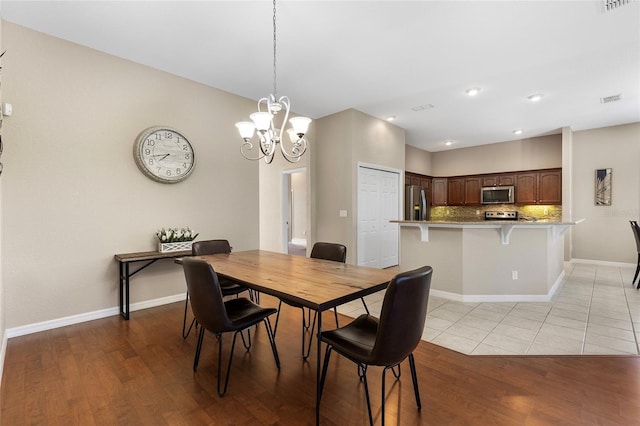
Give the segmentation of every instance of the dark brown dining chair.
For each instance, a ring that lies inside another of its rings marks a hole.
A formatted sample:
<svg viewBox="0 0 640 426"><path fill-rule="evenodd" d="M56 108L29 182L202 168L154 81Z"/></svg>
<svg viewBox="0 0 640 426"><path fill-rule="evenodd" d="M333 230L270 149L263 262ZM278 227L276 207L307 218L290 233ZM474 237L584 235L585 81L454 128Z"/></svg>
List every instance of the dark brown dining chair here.
<svg viewBox="0 0 640 426"><path fill-rule="evenodd" d="M381 418L384 426L385 408L385 377L387 370L391 369L396 379L400 379L400 363L408 357L418 411L421 406L413 351L420 342L425 322L431 282L432 269L429 265L418 269L396 275L392 280L386 290L379 319L365 313L346 326L333 330L322 332L321 340L327 344L320 385L320 397L324 386L331 352L335 351L354 362L358 365L358 373L364 384L369 420L372 426L373 421L366 374L368 365L383 366L382 377L382 399Z"/></svg>
<svg viewBox="0 0 640 426"><path fill-rule="evenodd" d="M313 258L345 263L347 250L346 246L336 243L316 242L313 247L309 258ZM313 322L311 319L311 310L305 309L302 305L289 301L284 301L288 305L301 309L302 313L302 353L303 359L308 358L313 340L313 333L317 316L317 312L314 313ZM278 307L278 314L276 318L276 322L274 327L275 333L277 330L282 300L281 300ZM308 347L305 343L305 335L311 326ZM334 313L337 327L339 326L337 312L334 307Z"/></svg>
<svg viewBox="0 0 640 426"><path fill-rule="evenodd" d="M195 256L225 253L231 253L232 249L227 239L214 239L194 242L192 245L192 255ZM239 284L231 279L219 277L219 282L223 296L233 296L248 290L248 288ZM197 328L196 317L193 318L187 330L186 326L189 298L189 292L187 291L185 302L182 333L183 338L186 339L195 324ZM251 300L253 300L253 296L251 293Z"/></svg>
<svg viewBox="0 0 640 426"><path fill-rule="evenodd" d="M219 279L217 275L210 264L203 259L185 258L183 264L192 309L200 327L193 367L193 371L197 371L205 330L215 334L218 342L217 390L220 397L224 396L227 390L235 345L237 336L240 332L244 347L249 351L251 347L251 337L249 328L259 323L264 322L267 333L277 368L280 369L280 363L272 328L268 317L276 313L277 309L261 307L245 297L234 298L224 301ZM222 352L222 334L226 332L234 332L223 388L221 390ZM243 333L246 329L248 335L246 341Z"/></svg>
<svg viewBox="0 0 640 426"><path fill-rule="evenodd" d="M636 221L630 221L631 227L635 238L637 250L637 265L633 280L632 281L632 285L635 285L635 282L638 277L640 270L640 227ZM637 287L640 290L640 282L639 280Z"/></svg>

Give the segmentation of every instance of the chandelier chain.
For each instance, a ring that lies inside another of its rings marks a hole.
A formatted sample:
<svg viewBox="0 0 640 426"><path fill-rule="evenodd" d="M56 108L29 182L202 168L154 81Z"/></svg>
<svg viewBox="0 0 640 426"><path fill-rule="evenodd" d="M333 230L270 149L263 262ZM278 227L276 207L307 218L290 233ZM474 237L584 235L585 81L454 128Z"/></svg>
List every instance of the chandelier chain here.
<svg viewBox="0 0 640 426"><path fill-rule="evenodd" d="M276 62L276 0L274 0L273 3L273 95L277 100L277 90L276 83L277 79Z"/></svg>

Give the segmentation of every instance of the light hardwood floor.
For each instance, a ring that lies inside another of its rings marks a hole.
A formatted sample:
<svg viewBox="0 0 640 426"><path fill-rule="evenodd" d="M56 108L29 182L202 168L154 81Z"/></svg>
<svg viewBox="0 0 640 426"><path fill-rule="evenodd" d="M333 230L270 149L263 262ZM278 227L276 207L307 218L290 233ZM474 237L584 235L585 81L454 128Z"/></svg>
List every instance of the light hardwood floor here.
<svg viewBox="0 0 640 426"><path fill-rule="evenodd" d="M197 338L193 332L185 341L180 337L183 303L177 303L132 313L128 323L117 316L11 339L8 343L1 390L0 425L42 424L55 425L314 425L315 389L315 349L308 363L300 358L300 309L283 308L277 339L282 365L280 372L276 369L263 325L255 333L254 347L248 354L237 344L228 393L223 399L216 394L215 336L206 335L198 372L193 374L192 365ZM403 375L399 382L387 375L386 420L388 425L438 425L457 424L490 425L558 424L581 425L599 424L618 425L638 424L640 417L640 356L469 356L422 341L415 352L423 408L419 413L416 408L408 366L403 362ZM368 423L363 389L352 363L333 355L321 406L321 425L364 425ZM376 424L380 424L380 368L370 368L369 377ZM262 304L276 305L275 299L262 295ZM332 315L325 315L327 328L332 326ZM341 316L341 324L349 319Z"/></svg>

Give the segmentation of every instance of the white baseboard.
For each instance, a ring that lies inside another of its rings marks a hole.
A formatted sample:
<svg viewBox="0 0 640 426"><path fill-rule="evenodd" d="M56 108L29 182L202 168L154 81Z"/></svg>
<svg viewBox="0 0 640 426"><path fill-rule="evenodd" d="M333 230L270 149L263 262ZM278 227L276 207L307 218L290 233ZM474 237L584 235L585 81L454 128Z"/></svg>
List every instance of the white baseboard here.
<svg viewBox="0 0 640 426"><path fill-rule="evenodd" d="M620 267L624 267L635 268L637 265L633 263L615 262L586 259L572 258L570 262L572 264L590 264L602 266Z"/></svg>
<svg viewBox="0 0 640 426"><path fill-rule="evenodd" d="M105 318L110 316L119 315L119 307L114 307L105 309L61 318L8 329L5 331L5 335L3 343L0 362L4 365L4 352L7 339L10 338L48 330L98 319ZM186 293L183 293L174 295L130 304L130 312L154 307L185 300Z"/></svg>
<svg viewBox="0 0 640 426"><path fill-rule="evenodd" d="M6 352L7 344L8 339L6 331L4 332L2 339L2 343L0 349L0 384L3 373L3 370Z"/></svg>
<svg viewBox="0 0 640 426"><path fill-rule="evenodd" d="M460 302L543 302L547 302L551 300L553 296L560 286L566 273L562 271L547 294L539 295L463 295L440 290L436 290L432 289L430 292L431 295L449 300Z"/></svg>

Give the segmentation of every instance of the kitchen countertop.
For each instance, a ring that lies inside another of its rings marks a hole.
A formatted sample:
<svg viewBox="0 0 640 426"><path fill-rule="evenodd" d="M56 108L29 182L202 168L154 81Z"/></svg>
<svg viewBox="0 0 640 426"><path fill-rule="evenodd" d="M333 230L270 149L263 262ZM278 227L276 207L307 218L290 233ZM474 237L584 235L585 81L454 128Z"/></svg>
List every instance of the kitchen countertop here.
<svg viewBox="0 0 640 426"><path fill-rule="evenodd" d="M509 238L513 229L520 228L551 228L553 232L553 237L556 238L564 233L568 227L580 223L586 219L578 219L580 220L564 222L563 221L545 220L479 220L457 221L421 221L391 220L390 223L397 223L401 226L408 227L418 227L421 231L421 240L428 243L428 232L429 228L477 228L500 229L501 234L502 244L509 244Z"/></svg>

